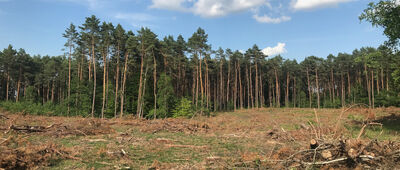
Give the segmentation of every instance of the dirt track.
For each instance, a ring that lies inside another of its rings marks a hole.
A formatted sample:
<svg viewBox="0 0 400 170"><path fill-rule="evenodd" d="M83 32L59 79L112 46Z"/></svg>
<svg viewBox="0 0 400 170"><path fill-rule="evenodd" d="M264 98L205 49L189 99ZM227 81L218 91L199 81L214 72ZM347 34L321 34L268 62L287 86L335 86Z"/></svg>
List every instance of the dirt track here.
<svg viewBox="0 0 400 170"><path fill-rule="evenodd" d="M375 168L379 167L394 168L400 168L396 162L400 161L399 143L400 121L400 109L394 108L372 110L356 108L347 110L324 109L320 110L306 109L272 109L244 110L233 113L223 113L211 118L199 117L192 119L140 120L127 118L122 120L116 119L105 120L97 119L34 116L14 114L4 114L0 119L0 167L4 169L46 167L50 168L83 169L93 168L108 169L118 169L131 168L135 169L152 168L158 169L171 168L193 169L216 168L274 168L297 167L301 169L314 166L324 168L330 167L337 168ZM310 142L313 138L319 145L314 149L310 149Z"/></svg>

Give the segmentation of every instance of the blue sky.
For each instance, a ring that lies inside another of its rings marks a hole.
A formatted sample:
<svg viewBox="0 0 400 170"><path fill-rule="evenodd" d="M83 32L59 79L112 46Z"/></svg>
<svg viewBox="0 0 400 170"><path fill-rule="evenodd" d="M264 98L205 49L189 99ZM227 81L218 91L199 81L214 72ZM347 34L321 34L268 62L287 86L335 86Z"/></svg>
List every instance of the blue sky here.
<svg viewBox="0 0 400 170"><path fill-rule="evenodd" d="M6 48L10 43L16 48L24 48L29 54L54 55L64 54L62 50L65 40L61 35L71 22L80 26L88 16L94 14L103 21L111 22L115 25L119 23L127 30L138 30L142 26L151 28L161 39L168 34L176 37L181 33L187 40L198 27L202 27L209 36L209 42L215 50L219 47L237 50L246 50L256 43L266 54L273 55L280 54L285 58L302 60L307 56L313 55L324 57L331 53L335 55L340 52L350 53L356 48L367 46L377 47L386 40L382 33L382 29L373 27L368 23L358 21L358 17L369 2L375 0L0 0L0 48Z"/></svg>

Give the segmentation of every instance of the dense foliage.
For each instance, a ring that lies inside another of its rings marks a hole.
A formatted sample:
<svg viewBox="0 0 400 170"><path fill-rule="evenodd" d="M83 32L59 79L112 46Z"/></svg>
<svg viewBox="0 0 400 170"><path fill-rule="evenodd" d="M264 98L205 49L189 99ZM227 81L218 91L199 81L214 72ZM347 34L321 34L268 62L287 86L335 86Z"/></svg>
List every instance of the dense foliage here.
<svg viewBox="0 0 400 170"><path fill-rule="evenodd" d="M400 61L400 55L393 48L382 46L378 48L366 47L354 50L352 54L340 53L336 56L330 55L325 58L310 56L303 61L284 59L280 55L273 57L265 56L255 44L244 53L220 48L213 51L207 42L208 36L204 30L200 28L187 40L182 37L167 36L160 40L149 28L143 28L136 33L124 30L121 25L115 26L111 23L102 22L95 16L87 17L85 23L78 27L80 32L76 31L76 26L72 24L68 27L63 35L67 40L65 46L65 54L61 56L31 56L22 49L16 50L11 44L0 53L0 107L15 111L22 111L34 114L63 115L77 115L99 117L115 117L131 114L144 118L189 117L196 113L206 115L213 111L222 111L249 108L272 107L299 107L336 108L350 104L363 103L373 107L400 106ZM372 4L360 18L387 27L385 20L377 19L383 15L375 16L370 12L376 6ZM399 37L391 36L392 30L389 35L391 41L396 42Z"/></svg>

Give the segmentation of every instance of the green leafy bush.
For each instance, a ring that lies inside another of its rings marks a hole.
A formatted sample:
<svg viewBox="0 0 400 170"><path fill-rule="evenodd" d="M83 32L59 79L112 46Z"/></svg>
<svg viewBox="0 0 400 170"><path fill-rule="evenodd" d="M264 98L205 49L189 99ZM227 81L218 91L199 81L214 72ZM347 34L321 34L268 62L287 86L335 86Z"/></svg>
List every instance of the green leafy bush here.
<svg viewBox="0 0 400 170"><path fill-rule="evenodd" d="M35 103L27 101L16 102L8 101L6 102L2 102L0 103L0 107L1 107L6 110L12 112L20 112L26 114L38 115L55 116L65 116L66 114L67 107L63 105L53 104L52 102L48 102L43 105L39 103Z"/></svg>
<svg viewBox="0 0 400 170"><path fill-rule="evenodd" d="M173 116L174 118L181 117L186 117L188 118L193 116L194 112L193 107L191 101L185 98L182 98L179 102L175 109L173 111Z"/></svg>

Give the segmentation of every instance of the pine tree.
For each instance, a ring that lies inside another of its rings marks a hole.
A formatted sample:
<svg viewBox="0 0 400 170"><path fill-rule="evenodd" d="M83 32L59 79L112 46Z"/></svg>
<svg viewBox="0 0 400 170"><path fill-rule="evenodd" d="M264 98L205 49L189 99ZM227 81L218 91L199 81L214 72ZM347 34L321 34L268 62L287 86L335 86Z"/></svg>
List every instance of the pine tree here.
<svg viewBox="0 0 400 170"><path fill-rule="evenodd" d="M65 45L65 47L69 48L68 56L68 108L67 113L69 116L70 112L70 105L71 87L71 67L72 51L76 44L78 40L78 33L77 33L75 25L71 23L69 28L66 29L64 35L63 33L63 37L67 39L67 41Z"/></svg>

